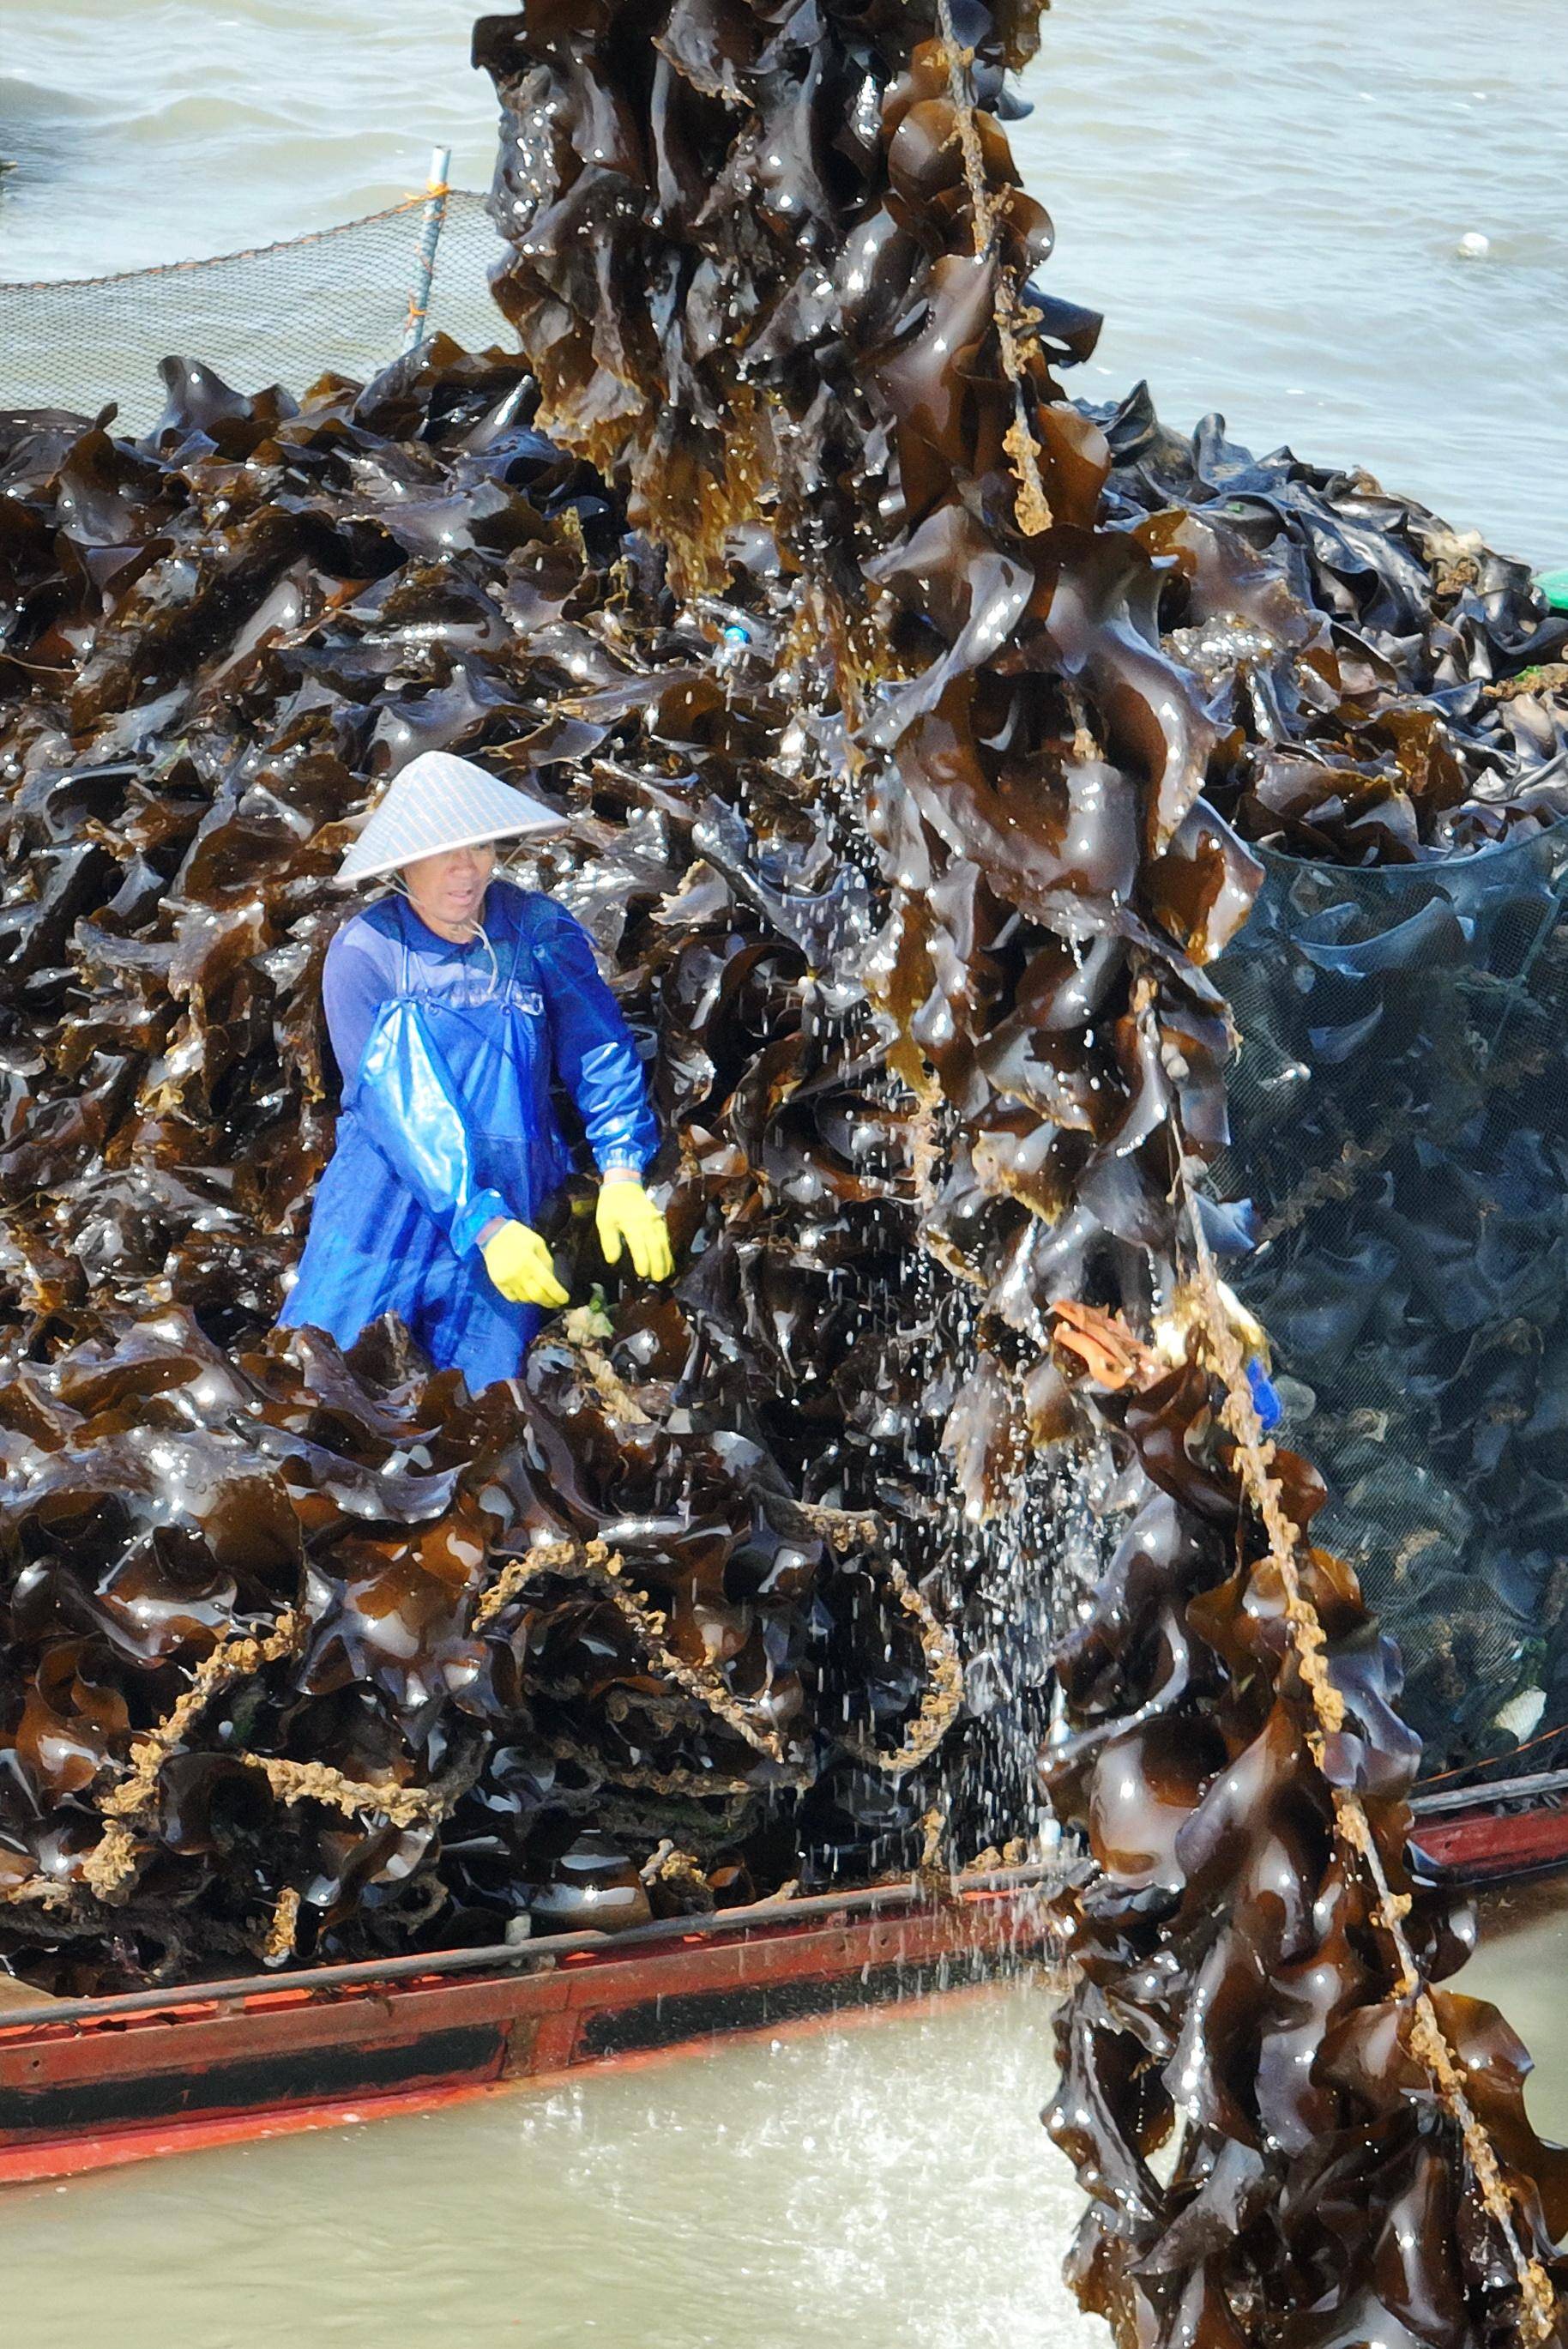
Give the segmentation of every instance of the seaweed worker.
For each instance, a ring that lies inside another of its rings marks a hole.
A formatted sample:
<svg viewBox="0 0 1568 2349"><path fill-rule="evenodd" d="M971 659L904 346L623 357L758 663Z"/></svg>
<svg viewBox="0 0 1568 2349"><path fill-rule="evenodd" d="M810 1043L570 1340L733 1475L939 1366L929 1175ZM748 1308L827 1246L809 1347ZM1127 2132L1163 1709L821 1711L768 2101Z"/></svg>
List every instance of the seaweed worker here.
<svg viewBox="0 0 1568 2349"><path fill-rule="evenodd" d="M416 757L397 776L338 868L338 883L390 882L391 891L347 921L333 939L325 962L323 1007L345 1087L334 1154L319 1185L306 1248L279 1324L322 1328L346 1347L382 1313L397 1314L438 1368L459 1368L473 1391L516 1373L546 1311L568 1302L537 1221L571 1171L571 1157L550 1097L557 1076L574 1102L600 1173L596 1227L608 1262L626 1252L640 1277L666 1278L673 1264L665 1219L641 1183L658 1140L636 1048L580 924L552 898L495 876L496 842L560 830L551 811L469 761L438 750Z"/></svg>

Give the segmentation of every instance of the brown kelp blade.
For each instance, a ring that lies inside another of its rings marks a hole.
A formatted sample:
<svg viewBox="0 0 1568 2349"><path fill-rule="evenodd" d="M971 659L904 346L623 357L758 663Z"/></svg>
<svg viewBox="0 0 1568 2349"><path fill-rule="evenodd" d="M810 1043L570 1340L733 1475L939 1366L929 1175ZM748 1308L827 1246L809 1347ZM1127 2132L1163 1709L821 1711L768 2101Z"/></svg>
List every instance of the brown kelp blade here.
<svg viewBox="0 0 1568 2349"><path fill-rule="evenodd" d="M874 13L676 6L658 27L611 1L585 28L537 11L481 23L479 47L511 110L496 214L514 243L497 291L538 361L552 431L609 471L674 547L681 585L721 582L730 526L749 498L770 527L859 754L852 779L882 884L872 980L894 1031L892 1064L926 1102L922 1238L966 1285L982 1357L947 1422L965 1495L979 1514L1015 1499L1032 1416L1059 1440L1066 1385L1082 1443L1109 1461L1122 1543L1062 1657L1067 1737L1050 1760L1054 1799L1097 1863L1063 1907L1080 1975L1064 2013L1055 2127L1091 2195L1073 2265L1080 2294L1130 2343L1468 2341L1558 2329L1540 2182L1554 2163L1485 2111L1456 2011L1428 1992L1464 1950L1436 1890L1406 1870L1415 1741L1398 1716L1398 1670L1341 1560L1308 1547L1326 1487L1305 1461L1264 1443L1246 1376L1255 1325L1218 1281L1196 1179L1227 1143L1225 1004L1207 968L1240 931L1265 873L1259 848L1358 864L1409 863L1540 833L1563 814L1561 629L1523 574L1366 482L1229 449L1216 423L1180 443L1139 397L1100 417L1066 403L1051 373L1078 351L1030 284L1049 229L1016 188L995 102L1026 36L980 5Z"/></svg>

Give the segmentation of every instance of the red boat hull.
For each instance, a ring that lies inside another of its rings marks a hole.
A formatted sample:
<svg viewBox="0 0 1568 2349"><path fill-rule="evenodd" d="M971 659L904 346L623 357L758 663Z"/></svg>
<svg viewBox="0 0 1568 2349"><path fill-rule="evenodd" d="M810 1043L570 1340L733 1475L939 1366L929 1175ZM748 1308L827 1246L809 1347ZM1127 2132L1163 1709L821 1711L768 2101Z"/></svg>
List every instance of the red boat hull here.
<svg viewBox="0 0 1568 2349"><path fill-rule="evenodd" d="M101 2000L57 2022L46 2013L0 2019L0 2184L55 2178L168 2152L422 2108L573 2067L934 1988L983 1979L1010 1957L1038 1957L1045 1931L1037 1899L1012 1889L858 1915L852 1896L836 1914L719 1923L641 1949L621 1946L520 1953L516 1967L456 1977L432 1972L299 1987L284 1976L224 1987L221 1999L193 1989L150 2007Z"/></svg>
<svg viewBox="0 0 1568 2349"><path fill-rule="evenodd" d="M956 1899L931 1904L913 1886L879 1888L611 1938L580 1934L505 1953L460 1953L75 2003L0 2016L0 2185L57 2178L171 2153L431 2108L573 2068L694 2044L721 2033L785 2026L816 2015L983 1982L1011 1962L1037 1962L1051 1955L1035 1870L979 1881ZM1568 1772L1542 1788L1520 1784L1418 1808L1417 1837L1430 1857L1478 1887L1568 1864Z"/></svg>
<svg viewBox="0 0 1568 2349"><path fill-rule="evenodd" d="M1415 1802L1415 1838L1427 1856L1466 1883L1482 1886L1568 1866L1568 1771L1553 1771L1451 1792L1418 1794Z"/></svg>

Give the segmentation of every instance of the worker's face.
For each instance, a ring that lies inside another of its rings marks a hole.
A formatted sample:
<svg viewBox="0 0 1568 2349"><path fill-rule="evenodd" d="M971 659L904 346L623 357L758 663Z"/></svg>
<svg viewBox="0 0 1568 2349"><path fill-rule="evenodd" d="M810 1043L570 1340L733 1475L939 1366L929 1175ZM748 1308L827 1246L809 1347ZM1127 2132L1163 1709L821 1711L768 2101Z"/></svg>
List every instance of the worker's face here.
<svg viewBox="0 0 1568 2349"><path fill-rule="evenodd" d="M477 921L497 858L493 843L477 846L454 849L413 861L402 868L402 877L416 912L438 933L464 930Z"/></svg>

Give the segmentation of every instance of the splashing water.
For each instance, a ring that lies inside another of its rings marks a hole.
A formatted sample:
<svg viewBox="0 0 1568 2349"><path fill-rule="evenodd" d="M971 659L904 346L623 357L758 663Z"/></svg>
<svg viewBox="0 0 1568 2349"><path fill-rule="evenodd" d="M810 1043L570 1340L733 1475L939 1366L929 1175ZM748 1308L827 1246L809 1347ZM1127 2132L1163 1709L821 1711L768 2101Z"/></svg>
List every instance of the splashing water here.
<svg viewBox="0 0 1568 2349"><path fill-rule="evenodd" d="M115 2277L116 2335L123 2349L294 2349L305 2338L360 2349L427 2349L432 2339L468 2337L540 2349L811 2348L847 2330L864 2349L1100 2349L1104 2334L1076 2311L1059 2276L1059 2248L1077 2211L1071 2176L1042 2143L1036 2113L1049 2063L1049 1998L1016 1985L913 2003L861 2023L835 2022L716 2044L710 2052L584 2075L418 2118L289 2140L7 2197L8 2285L15 2324L30 2349L74 2349L102 2323L105 2274Z"/></svg>

